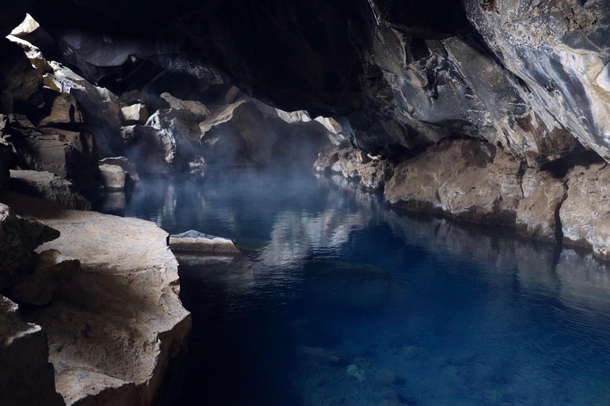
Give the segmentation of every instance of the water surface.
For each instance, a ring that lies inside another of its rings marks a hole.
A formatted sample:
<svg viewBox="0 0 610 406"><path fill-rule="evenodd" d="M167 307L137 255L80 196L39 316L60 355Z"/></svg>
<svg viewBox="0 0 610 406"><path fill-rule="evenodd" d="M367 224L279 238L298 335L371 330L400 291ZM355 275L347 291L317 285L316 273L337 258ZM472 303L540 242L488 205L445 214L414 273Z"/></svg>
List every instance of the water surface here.
<svg viewBox="0 0 610 406"><path fill-rule="evenodd" d="M244 256L202 264L192 260L181 263L182 297L185 307L192 312L194 324L187 361L164 401L168 405L252 406L293 405L610 405L610 273L604 264L583 253L515 238L508 232L467 228L439 219L413 220L389 210L374 196L351 188L340 180L316 179L312 174L270 174L240 171L231 174L209 174L205 183L145 181L136 189L124 214L151 220L171 233L195 229L237 240L248 251Z"/></svg>

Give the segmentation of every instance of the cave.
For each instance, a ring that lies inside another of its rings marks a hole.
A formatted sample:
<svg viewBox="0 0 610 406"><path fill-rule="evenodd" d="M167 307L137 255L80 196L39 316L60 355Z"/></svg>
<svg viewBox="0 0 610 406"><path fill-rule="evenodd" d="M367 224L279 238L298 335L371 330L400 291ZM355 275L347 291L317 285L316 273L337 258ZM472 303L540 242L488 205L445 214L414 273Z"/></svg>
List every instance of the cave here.
<svg viewBox="0 0 610 406"><path fill-rule="evenodd" d="M402 0L174 0L5 0L0 19L0 406L203 405L217 406L580 405L610 405L610 158L610 6L606 1L548 0Z"/></svg>

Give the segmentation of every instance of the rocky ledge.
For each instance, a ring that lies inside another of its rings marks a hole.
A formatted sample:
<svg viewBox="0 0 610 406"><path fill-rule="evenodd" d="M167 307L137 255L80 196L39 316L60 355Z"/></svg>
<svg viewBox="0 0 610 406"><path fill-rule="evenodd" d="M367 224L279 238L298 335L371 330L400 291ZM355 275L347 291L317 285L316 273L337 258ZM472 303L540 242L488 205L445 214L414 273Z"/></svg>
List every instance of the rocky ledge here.
<svg viewBox="0 0 610 406"><path fill-rule="evenodd" d="M26 375L32 380L32 371L41 371L40 376L48 379L44 332L48 337L49 361L53 364L56 389L67 405L150 405L169 365L181 350L191 326L190 314L183 308L179 298L178 263L166 245L166 233L152 223L136 219L123 218L87 211L70 210L51 202L5 191L0 194L0 201L14 207L17 214L36 220L60 232L61 236L38 247L36 252L45 252L43 260L53 262L61 252L72 266L80 262L80 269L54 291L52 302L48 306L29 308L20 318L15 304L9 301L0 305L13 308L0 319L0 332L8 337L0 348L8 354L15 353L7 346L14 341L23 346L21 355L31 350L33 355L23 358L36 364ZM33 392L23 399L10 399L12 405L45 404L52 390ZM7 396L17 395L13 385ZM21 361L10 365L18 369Z"/></svg>
<svg viewBox="0 0 610 406"><path fill-rule="evenodd" d="M526 161L517 159L510 153L487 142L472 140L442 141L409 158L392 160L372 157L352 148L336 150L320 155L313 168L317 172L339 173L345 178L358 181L361 188L382 191L386 202L400 211L439 213L455 219L472 223L513 226L522 234L543 240L591 248L596 256L610 260L610 208L606 207L610 196L610 166L600 159L561 160L541 167L528 167Z"/></svg>

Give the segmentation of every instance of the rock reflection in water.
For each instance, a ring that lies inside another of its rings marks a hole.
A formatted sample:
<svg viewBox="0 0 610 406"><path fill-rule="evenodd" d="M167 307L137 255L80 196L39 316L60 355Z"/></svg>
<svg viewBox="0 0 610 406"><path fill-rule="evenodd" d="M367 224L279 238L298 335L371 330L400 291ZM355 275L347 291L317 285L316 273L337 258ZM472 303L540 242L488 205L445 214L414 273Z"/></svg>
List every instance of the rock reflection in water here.
<svg viewBox="0 0 610 406"><path fill-rule="evenodd" d="M183 299L194 320L191 366L183 388L169 404L198 405L394 405L610 405L610 293L610 268L585 252L517 238L510 229L473 228L439 218L411 219L386 208L379 197L357 189L342 178L272 177L256 173L226 177L209 176L202 187L186 183L162 183L136 191L125 212L155 220L171 234L192 228L236 240L247 250L239 257L212 260L183 258L181 269Z"/></svg>

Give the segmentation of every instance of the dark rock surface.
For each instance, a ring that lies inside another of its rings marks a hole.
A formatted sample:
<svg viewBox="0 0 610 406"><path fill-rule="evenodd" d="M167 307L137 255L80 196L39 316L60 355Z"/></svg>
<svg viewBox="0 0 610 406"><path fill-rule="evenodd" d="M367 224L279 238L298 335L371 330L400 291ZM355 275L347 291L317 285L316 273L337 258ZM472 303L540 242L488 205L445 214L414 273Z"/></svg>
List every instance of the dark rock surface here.
<svg viewBox="0 0 610 406"><path fill-rule="evenodd" d="M19 406L44 405L53 406L61 406L65 405L61 396L56 392L53 366L48 360L48 351L47 336L38 325L25 322L22 318L17 305L0 294L0 404L4 405Z"/></svg>
<svg viewBox="0 0 610 406"><path fill-rule="evenodd" d="M0 291L1 291L11 286L30 272L35 260L33 250L45 242L56 239L61 235L58 231L37 221L21 217L16 214L6 205L0 203L0 255L3 259L0 262Z"/></svg>
<svg viewBox="0 0 610 406"><path fill-rule="evenodd" d="M73 185L68 181L54 174L44 171L10 170L10 190L33 197L37 197L58 203L66 207L78 210L91 210L91 203L79 193L75 191Z"/></svg>

